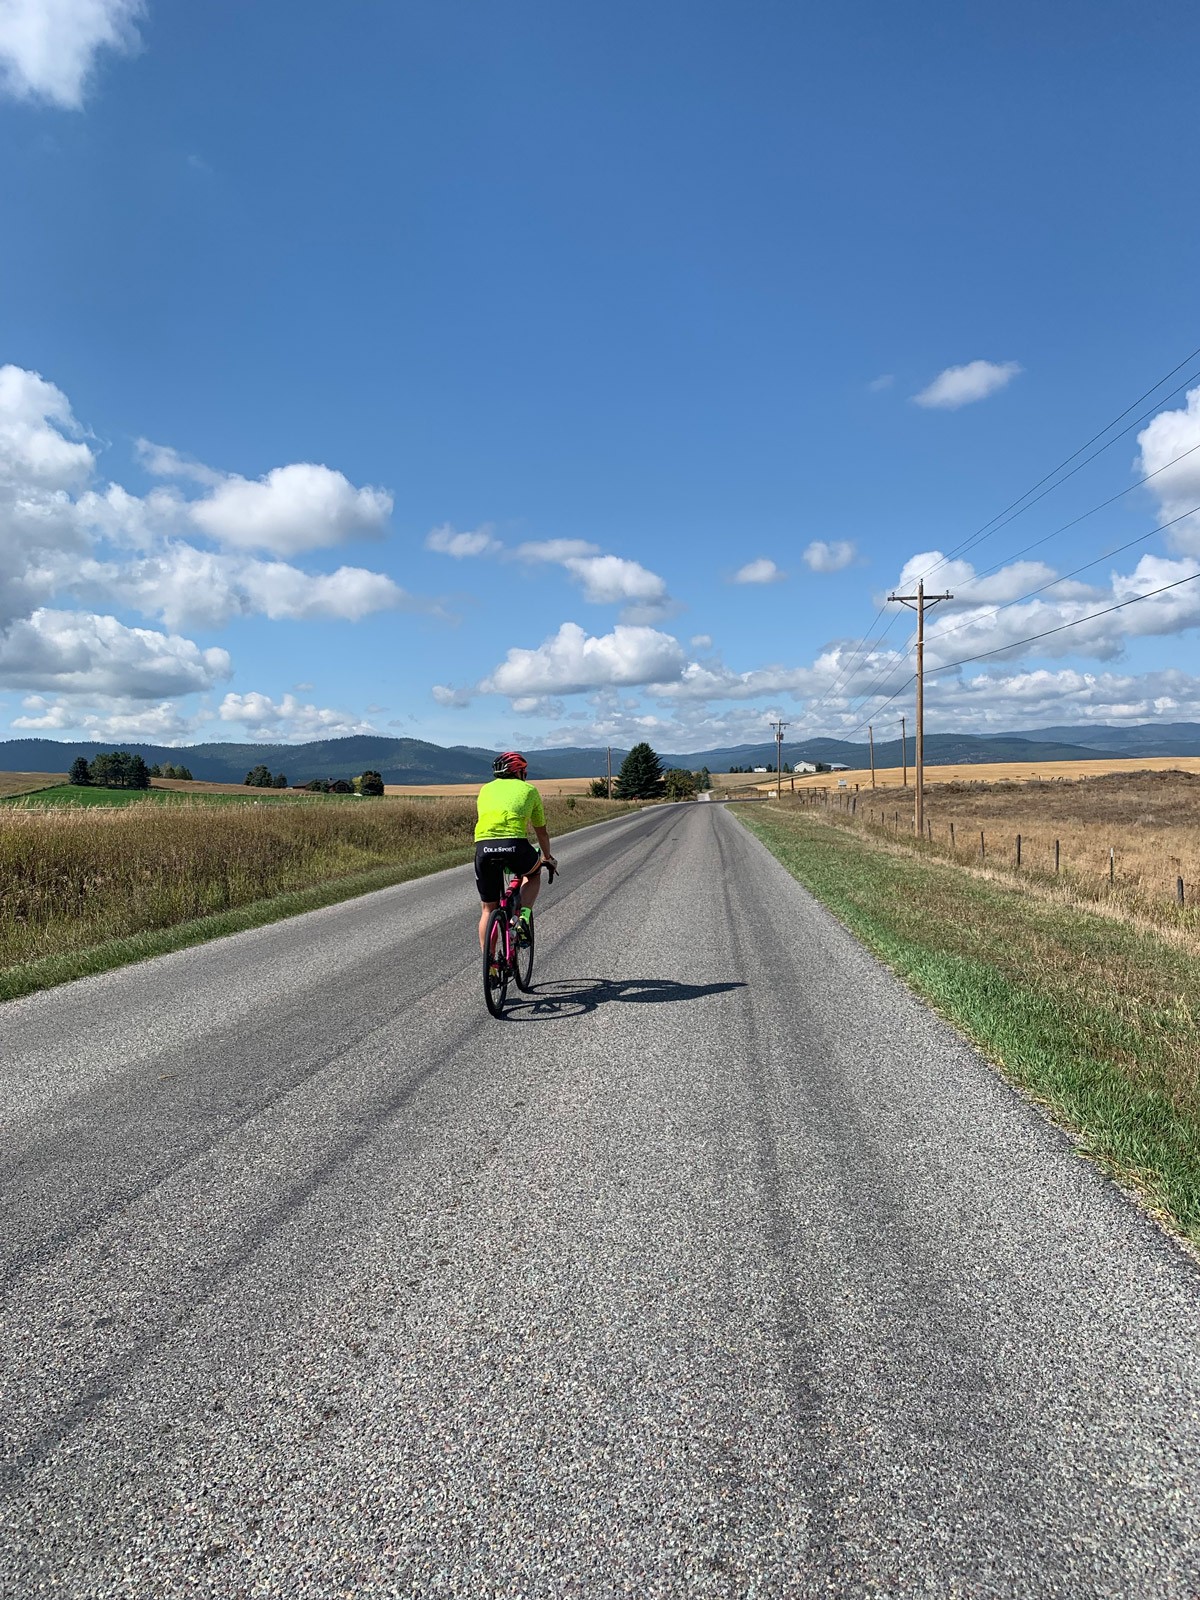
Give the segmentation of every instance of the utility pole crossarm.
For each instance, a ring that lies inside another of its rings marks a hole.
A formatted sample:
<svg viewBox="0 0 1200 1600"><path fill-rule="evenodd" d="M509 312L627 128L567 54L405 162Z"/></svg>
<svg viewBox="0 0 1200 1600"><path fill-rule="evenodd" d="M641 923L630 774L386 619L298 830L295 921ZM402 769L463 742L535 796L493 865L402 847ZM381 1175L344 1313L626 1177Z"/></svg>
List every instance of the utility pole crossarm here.
<svg viewBox="0 0 1200 1600"><path fill-rule="evenodd" d="M918 582L917 593L913 595L889 594L888 603L899 603L917 612L916 680L915 796L914 830L918 838L924 837L924 628L925 611L931 606L954 597L951 593L926 595L923 580Z"/></svg>
<svg viewBox="0 0 1200 1600"><path fill-rule="evenodd" d="M782 767L782 745L783 733L788 725L781 720L772 722L777 749L776 771L777 781L777 801L781 799Z"/></svg>

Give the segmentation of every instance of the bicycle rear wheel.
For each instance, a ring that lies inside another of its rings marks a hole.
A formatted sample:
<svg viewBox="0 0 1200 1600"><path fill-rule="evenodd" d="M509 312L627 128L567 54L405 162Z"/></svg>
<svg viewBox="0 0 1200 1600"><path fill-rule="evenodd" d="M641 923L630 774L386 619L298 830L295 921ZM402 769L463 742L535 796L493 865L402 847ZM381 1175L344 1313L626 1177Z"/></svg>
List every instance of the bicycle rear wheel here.
<svg viewBox="0 0 1200 1600"><path fill-rule="evenodd" d="M489 1012L498 1019L502 1014L507 991L509 972L506 943L506 916L498 909L491 912L486 926L482 965L485 1000Z"/></svg>
<svg viewBox="0 0 1200 1600"><path fill-rule="evenodd" d="M523 941L520 924L516 924L517 930L517 944L514 963L514 975L517 986L523 993L531 990L534 961L534 919L531 912L527 930L527 943Z"/></svg>

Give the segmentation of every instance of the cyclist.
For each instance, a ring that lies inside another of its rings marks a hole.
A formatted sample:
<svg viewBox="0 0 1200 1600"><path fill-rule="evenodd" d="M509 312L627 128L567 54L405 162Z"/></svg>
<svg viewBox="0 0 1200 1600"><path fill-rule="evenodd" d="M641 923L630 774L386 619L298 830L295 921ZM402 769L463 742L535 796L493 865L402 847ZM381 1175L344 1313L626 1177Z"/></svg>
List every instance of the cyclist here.
<svg viewBox="0 0 1200 1600"><path fill-rule="evenodd" d="M482 905L478 939L483 949L489 913L498 906L503 889L503 875L506 869L521 876L522 933L529 925L531 908L540 890L540 873L543 863L555 868L558 864L551 852L543 805L538 790L526 781L527 762L519 752L509 751L498 756L493 764L494 779L482 787L478 796L475 866L476 882ZM538 849L529 842L526 832L531 824L538 841Z"/></svg>

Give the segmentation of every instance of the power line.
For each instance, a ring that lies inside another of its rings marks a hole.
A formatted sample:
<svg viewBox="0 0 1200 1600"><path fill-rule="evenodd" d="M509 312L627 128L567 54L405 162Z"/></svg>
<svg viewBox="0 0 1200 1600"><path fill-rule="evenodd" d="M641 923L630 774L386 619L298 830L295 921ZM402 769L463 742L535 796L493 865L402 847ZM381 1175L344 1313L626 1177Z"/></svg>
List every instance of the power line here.
<svg viewBox="0 0 1200 1600"><path fill-rule="evenodd" d="M952 634L999 615L1003 611L1033 598L1061 584L1118 554L1126 551L1200 512L1200 505L1196 505L1176 518L1103 553L1095 558L1035 589L1001 604L990 611L976 614L952 627L943 628L938 632L937 639L939 643Z"/></svg>
<svg viewBox="0 0 1200 1600"><path fill-rule="evenodd" d="M1158 390L1170 379L1200 356L1200 345L1131 402L1127 407L1021 495L987 521L919 576L923 580L957 555L990 537L1080 470L1117 440L1159 409L1163 403L1188 386L1200 373L1194 373L1181 384L1158 399L1150 410L1111 439L1090 457L1059 479L1060 473ZM890 632L895 620L895 615L875 640L871 641L871 635L887 608L885 603L880 609L836 678L817 699L805 708L805 719L809 718L824 705L847 679L866 649L877 649ZM1001 560L980 576L986 576L1010 560L1014 560L1115 501L1193 452L1189 450L1115 495L1012 556ZM898 664L882 680L884 685L898 669ZM874 694L877 684L859 704L865 704ZM1042 494L1036 493L1046 485ZM1191 449L1200 449L1199 444Z"/></svg>
<svg viewBox="0 0 1200 1600"><path fill-rule="evenodd" d="M1065 482L1121 438L1159 410L1162 405L1200 377L1200 371L1194 372L1181 384L1158 399L1153 406L1062 477L1057 476L1061 472L1126 417L1170 378L1200 355L1199 347L1161 378L1128 407L1028 490L986 522L920 576L927 577L947 561L991 536Z"/></svg>
<svg viewBox="0 0 1200 1600"><path fill-rule="evenodd" d="M1035 634L953 662L944 663L935 669L939 673L953 670L966 665L1014 650L1123 609L1144 600L1172 590L1200 578L1200 570L1187 576L1053 628ZM915 672L898 689L871 712L871 719L875 718L884 707L899 696L916 678ZM865 719L842 738L850 738L866 724Z"/></svg>
<svg viewBox="0 0 1200 1600"><path fill-rule="evenodd" d="M976 580L989 576L1005 565L1016 560L1103 509L1199 450L1200 443L1184 451L1167 463L1105 500L1092 507L1048 534L995 563L975 575ZM1200 510L1198 506L1123 545L1111 549L1094 560L1025 595L1006 603L983 616L996 615L1000 611L1053 587L1095 564L1162 532ZM865 696L860 699L858 709L890 682L903 663L903 656L890 669L877 679ZM961 630L980 618L975 617L955 628L943 629L938 637L943 638L948 634ZM876 646L885 638L890 629L891 623L875 642ZM904 648L905 654L912 645L915 635L910 635ZM827 689L824 699L834 692L836 684ZM930 571L937 570L933 566Z"/></svg>
<svg viewBox="0 0 1200 1600"><path fill-rule="evenodd" d="M1100 511L1106 508L1200 449L1200 442L1163 465L1090 509L1010 555L1002 558L990 567L975 574L976 579L990 575L1005 565L1020 558Z"/></svg>

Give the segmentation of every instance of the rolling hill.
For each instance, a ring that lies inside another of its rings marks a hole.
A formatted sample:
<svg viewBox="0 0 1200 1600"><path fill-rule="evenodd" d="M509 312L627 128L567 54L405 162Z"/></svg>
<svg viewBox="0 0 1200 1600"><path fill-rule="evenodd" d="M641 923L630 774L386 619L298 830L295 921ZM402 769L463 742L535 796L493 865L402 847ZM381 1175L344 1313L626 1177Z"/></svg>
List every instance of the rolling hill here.
<svg viewBox="0 0 1200 1600"><path fill-rule="evenodd" d="M352 777L366 769L379 770L387 783L417 785L484 781L491 773L492 752L480 747L439 745L417 739L361 735L302 744L207 743L180 748L125 741L118 747L141 754L148 763L185 763L199 780L240 783L249 769L261 762L296 785L317 777ZM1119 727L1065 726L990 735L937 733L926 736L926 760L931 764L950 764L1094 759L1106 756L1137 757L1200 755L1200 723L1180 722ZM98 752L115 748L112 743L39 739L0 740L0 771L66 771L77 754L92 759ZM682 753L659 752L664 765L723 772L732 767L774 766L775 742L768 741ZM562 747L545 750L528 749L531 776L535 780L604 774L607 753L603 747ZM783 743L785 766L806 759L858 768L868 764L867 745L827 737ZM901 765L900 742L876 740L876 763L880 768ZM614 774L628 751L613 747L612 760ZM910 733L907 758L914 758Z"/></svg>

